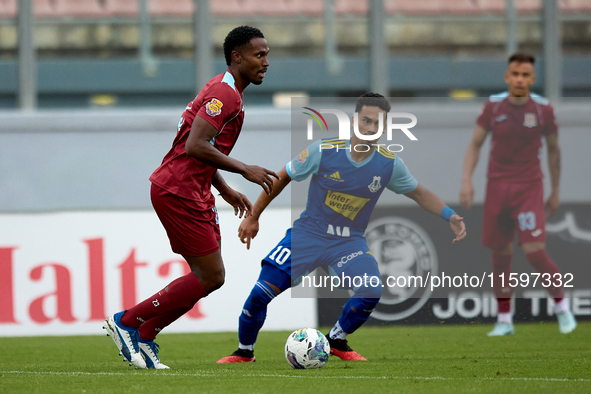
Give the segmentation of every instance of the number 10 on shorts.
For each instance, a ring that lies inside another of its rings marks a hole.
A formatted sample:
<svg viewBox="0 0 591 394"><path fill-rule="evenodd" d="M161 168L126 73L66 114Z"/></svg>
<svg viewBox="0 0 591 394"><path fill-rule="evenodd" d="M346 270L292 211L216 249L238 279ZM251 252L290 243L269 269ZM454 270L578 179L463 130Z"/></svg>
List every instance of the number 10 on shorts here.
<svg viewBox="0 0 591 394"><path fill-rule="evenodd" d="M279 265L280 265L284 264L291 254L291 253L290 249L284 247L280 245L281 246L277 246L277 247L269 257L269 259L274 261Z"/></svg>

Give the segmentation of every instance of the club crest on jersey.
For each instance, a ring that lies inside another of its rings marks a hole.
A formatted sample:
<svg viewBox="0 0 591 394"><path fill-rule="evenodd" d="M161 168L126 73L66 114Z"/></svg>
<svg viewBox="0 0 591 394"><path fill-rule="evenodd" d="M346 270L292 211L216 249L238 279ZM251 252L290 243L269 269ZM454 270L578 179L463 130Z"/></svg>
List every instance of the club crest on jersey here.
<svg viewBox="0 0 591 394"><path fill-rule="evenodd" d="M205 104L206 109L206 113L211 116L216 116L220 114L221 112L221 108L223 107L223 103L219 100L217 98L213 98L213 99Z"/></svg>
<svg viewBox="0 0 591 394"><path fill-rule="evenodd" d="M380 182L381 178L380 176L375 176L374 175L373 180L368 186L369 190L373 193L377 192L381 187L381 186Z"/></svg>
<svg viewBox="0 0 591 394"><path fill-rule="evenodd" d="M530 128L537 126L537 119L535 114L533 113L525 113L524 117L524 121L523 126Z"/></svg>

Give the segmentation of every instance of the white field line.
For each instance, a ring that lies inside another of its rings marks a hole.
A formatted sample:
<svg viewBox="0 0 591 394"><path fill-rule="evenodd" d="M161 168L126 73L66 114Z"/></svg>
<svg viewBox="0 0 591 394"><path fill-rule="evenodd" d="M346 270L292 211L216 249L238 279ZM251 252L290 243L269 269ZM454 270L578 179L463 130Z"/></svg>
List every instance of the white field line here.
<svg viewBox="0 0 591 394"><path fill-rule="evenodd" d="M329 376L307 375L259 374L249 373L236 376L249 377L292 378L317 379L357 379L380 380L497 380L520 381L568 382L591 382L591 379L542 378L535 378L495 377L458 378L440 377L385 376L378 377L368 376ZM160 371L155 374L147 375L141 371L119 372L71 372L49 371L0 371L0 374L19 374L42 375L64 375L73 376L77 375L90 376L123 376L138 375L147 376L200 377L226 377L229 376L225 374L210 373L194 373L190 374L180 373L173 373Z"/></svg>

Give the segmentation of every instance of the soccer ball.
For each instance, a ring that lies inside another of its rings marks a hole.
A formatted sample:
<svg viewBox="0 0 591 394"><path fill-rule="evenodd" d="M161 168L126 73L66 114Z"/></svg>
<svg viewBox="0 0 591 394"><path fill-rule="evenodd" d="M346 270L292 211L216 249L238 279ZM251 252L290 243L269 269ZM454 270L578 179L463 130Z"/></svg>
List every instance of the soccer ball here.
<svg viewBox="0 0 591 394"><path fill-rule="evenodd" d="M318 330L311 328L303 328L295 331L288 337L285 346L285 357L290 366L296 369L315 369L322 368L328 360L330 353L330 346L326 337Z"/></svg>

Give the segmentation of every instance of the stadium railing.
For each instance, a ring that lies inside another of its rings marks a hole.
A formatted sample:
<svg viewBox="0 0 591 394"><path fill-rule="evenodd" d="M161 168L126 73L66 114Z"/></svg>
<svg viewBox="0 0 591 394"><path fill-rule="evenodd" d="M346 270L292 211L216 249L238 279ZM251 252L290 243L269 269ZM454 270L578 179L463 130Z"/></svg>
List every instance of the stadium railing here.
<svg viewBox="0 0 591 394"><path fill-rule="evenodd" d="M505 12L505 0L384 0L385 13L389 16L400 16L436 18L442 16L473 16L494 15L503 16ZM66 18L101 19L117 17L137 17L139 13L139 0L34 0L34 13L39 18L61 19ZM314 0L277 0L273 1L261 0L217 0L209 2L213 16L226 17L292 17L300 15L311 16L321 16L324 12L324 5L322 1ZM149 0L149 10L152 17L190 17L194 10L193 0ZM364 17L368 10L368 0L335 0L335 9L337 16L355 16ZM591 0L559 0L560 13L571 14L591 14ZM517 15L523 16L539 14L541 7L541 0L514 0ZM18 0L0 0L0 19L10 19L16 16Z"/></svg>

